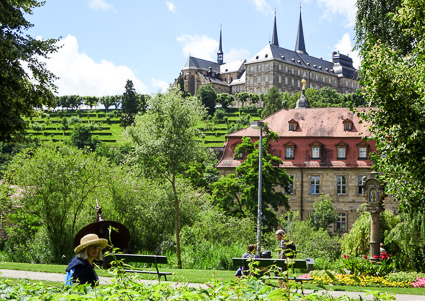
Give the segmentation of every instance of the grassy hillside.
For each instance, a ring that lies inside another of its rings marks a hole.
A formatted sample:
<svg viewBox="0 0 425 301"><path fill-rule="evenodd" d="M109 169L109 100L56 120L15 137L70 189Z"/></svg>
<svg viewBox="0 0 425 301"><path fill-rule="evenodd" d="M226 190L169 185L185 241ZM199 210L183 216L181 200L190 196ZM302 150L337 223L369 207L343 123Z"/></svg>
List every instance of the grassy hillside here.
<svg viewBox="0 0 425 301"><path fill-rule="evenodd" d="M71 133L73 128L80 123L85 124L95 124L97 129L92 132L99 140L105 143L118 145L124 143L121 134L124 128L120 126L120 113L116 111L106 113L99 110L94 110L80 111L43 112L36 117L26 120L29 124L28 136L33 138L37 138L41 141L52 141L54 142L67 140ZM203 134L200 139L208 147L222 147L226 139L225 137L228 133L228 129L249 113L251 121L260 119L257 111L242 110L230 108L226 110L224 116L217 116L199 126Z"/></svg>

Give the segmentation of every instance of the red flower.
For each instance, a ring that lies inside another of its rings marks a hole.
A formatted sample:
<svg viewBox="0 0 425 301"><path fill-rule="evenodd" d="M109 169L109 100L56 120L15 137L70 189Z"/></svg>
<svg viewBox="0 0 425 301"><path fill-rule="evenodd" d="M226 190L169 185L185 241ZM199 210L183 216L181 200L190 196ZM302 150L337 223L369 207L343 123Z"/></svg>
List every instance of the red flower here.
<svg viewBox="0 0 425 301"><path fill-rule="evenodd" d="M374 256L375 259L379 259L379 256L375 255Z"/></svg>
<svg viewBox="0 0 425 301"><path fill-rule="evenodd" d="M346 256L345 253L343 257L345 260Z"/></svg>
<svg viewBox="0 0 425 301"><path fill-rule="evenodd" d="M364 255L364 258L367 259L367 255Z"/></svg>

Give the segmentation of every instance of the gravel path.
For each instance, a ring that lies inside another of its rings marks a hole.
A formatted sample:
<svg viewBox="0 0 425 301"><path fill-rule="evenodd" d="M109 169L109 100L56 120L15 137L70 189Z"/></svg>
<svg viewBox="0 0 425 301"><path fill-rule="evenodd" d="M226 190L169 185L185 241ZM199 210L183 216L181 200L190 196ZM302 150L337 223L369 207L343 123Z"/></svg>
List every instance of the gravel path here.
<svg viewBox="0 0 425 301"><path fill-rule="evenodd" d="M65 274L36 272L4 269L0 269L0 277L9 278L29 279L34 280L44 280L58 282L63 282ZM352 298L359 298L360 295L364 300L373 300L373 296L362 292L353 292L335 291L330 292L330 294L335 297L346 295ZM396 295L397 301L425 301L425 296L409 295ZM190 283L185 283L165 282L175 285L183 285L191 287L198 287L204 284ZM100 284L107 284L111 282L111 278L107 277L99 277ZM152 280L139 280L148 283L156 282L158 281ZM313 292L312 290L304 290L305 294L309 294Z"/></svg>

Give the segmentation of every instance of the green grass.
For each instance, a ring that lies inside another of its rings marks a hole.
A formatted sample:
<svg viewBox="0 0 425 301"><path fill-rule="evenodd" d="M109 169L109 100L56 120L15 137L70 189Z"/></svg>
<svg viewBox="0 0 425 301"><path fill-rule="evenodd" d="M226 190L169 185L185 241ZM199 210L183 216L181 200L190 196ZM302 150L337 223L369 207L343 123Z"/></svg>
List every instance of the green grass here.
<svg viewBox="0 0 425 301"><path fill-rule="evenodd" d="M182 269L170 269L163 265L163 269L160 265L160 271L167 272L172 272L173 276L167 276L167 281L197 283L205 283L213 279L221 279L225 281L233 279L235 271L219 270L204 270ZM337 286L332 286L332 290L339 291L362 292L372 291L387 292L391 294L425 295L425 288L402 288L380 287L343 286ZM0 265L0 269L6 269L53 273L60 273L65 275L65 271L66 265L40 264L19 263L1 262ZM305 289L322 289L318 286L307 282L303 284ZM105 277L112 276L111 272L104 270L98 270L97 272L99 276L103 276ZM157 280L157 276L153 275L139 274L142 279ZM271 284L278 285L278 281L270 281ZM53 282L47 281L42 282L49 285ZM33 281L37 283L41 281ZM57 286L57 283L52 284Z"/></svg>

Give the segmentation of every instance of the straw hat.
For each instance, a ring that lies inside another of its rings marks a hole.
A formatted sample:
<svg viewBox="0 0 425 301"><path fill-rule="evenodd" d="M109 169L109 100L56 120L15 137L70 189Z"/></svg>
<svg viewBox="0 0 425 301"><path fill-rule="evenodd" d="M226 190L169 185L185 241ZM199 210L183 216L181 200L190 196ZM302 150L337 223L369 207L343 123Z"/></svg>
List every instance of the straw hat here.
<svg viewBox="0 0 425 301"><path fill-rule="evenodd" d="M93 245L100 245L101 249L103 249L107 246L108 242L106 239L100 238L95 234L88 234L83 237L82 237L80 241L80 245L75 248L74 251L75 253L79 253L80 252L87 247Z"/></svg>

